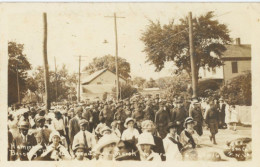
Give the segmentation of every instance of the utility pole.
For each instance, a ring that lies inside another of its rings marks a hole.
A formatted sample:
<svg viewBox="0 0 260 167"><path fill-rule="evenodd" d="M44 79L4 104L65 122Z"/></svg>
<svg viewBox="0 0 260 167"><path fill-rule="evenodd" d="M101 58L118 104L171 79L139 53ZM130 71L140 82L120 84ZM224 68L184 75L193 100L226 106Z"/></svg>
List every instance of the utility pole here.
<svg viewBox="0 0 260 167"><path fill-rule="evenodd" d="M192 98L197 98L197 83L198 85L197 74L196 59L194 53L193 35L193 31L192 18L192 12L189 12L188 20L189 22L189 38L190 54L190 60L192 76L192 87L193 93Z"/></svg>
<svg viewBox="0 0 260 167"><path fill-rule="evenodd" d="M17 90L18 100L18 104L20 104L21 103L20 98L20 89L19 78L18 67L16 63L16 69L17 83Z"/></svg>
<svg viewBox="0 0 260 167"><path fill-rule="evenodd" d="M114 19L114 23L115 39L115 57L116 73L116 98L118 102L119 96L119 76L118 72L119 74L118 63L118 45L117 30L117 18L124 18L126 17L117 17L115 12L114 15L115 16L104 16L107 17L113 17Z"/></svg>
<svg viewBox="0 0 260 167"><path fill-rule="evenodd" d="M55 102L57 102L58 92L57 78L57 72L56 61L56 57L54 56L55 70L55 88L56 86L55 91L56 91Z"/></svg>
<svg viewBox="0 0 260 167"><path fill-rule="evenodd" d="M47 52L47 14L45 13L43 13L44 32L43 49L44 68L45 80L45 92L46 96L45 103L46 110L47 112L50 108L49 91L49 74Z"/></svg>
<svg viewBox="0 0 260 167"><path fill-rule="evenodd" d="M78 96L77 101L80 102L80 93L81 79L81 61L85 61L80 59L83 57L88 57L86 56L76 56L79 57L79 65L78 78Z"/></svg>

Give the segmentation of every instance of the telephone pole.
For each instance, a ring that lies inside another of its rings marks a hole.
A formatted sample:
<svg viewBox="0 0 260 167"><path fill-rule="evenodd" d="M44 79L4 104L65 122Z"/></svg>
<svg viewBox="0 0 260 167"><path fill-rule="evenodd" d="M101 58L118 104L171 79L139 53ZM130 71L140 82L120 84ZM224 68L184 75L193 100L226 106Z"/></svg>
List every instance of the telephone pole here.
<svg viewBox="0 0 260 167"><path fill-rule="evenodd" d="M49 91L49 74L47 52L47 14L45 13L43 13L44 32L43 47L43 54L44 64L45 84L45 92L46 96L45 103L46 110L47 112L50 108Z"/></svg>
<svg viewBox="0 0 260 167"><path fill-rule="evenodd" d="M54 56L55 72L55 92L56 90L55 94L56 92L55 96L56 94L55 98L55 102L57 102L58 92L57 78L57 72L56 61L56 57Z"/></svg>
<svg viewBox="0 0 260 167"><path fill-rule="evenodd" d="M189 38L190 54L190 60L192 76L192 87L193 93L192 98L197 98L197 86L198 82L197 78L197 74L196 70L197 72L196 58L194 54L194 50L193 37L193 33L192 16L192 12L189 12L188 20L189 22Z"/></svg>
<svg viewBox="0 0 260 167"><path fill-rule="evenodd" d="M115 16L104 16L107 17L113 17L114 19L114 23L115 39L115 58L116 74L116 98L118 101L119 97L119 76L118 72L119 74L118 63L118 45L117 30L117 18L124 18L126 17L117 17L115 12L114 15Z"/></svg>
<svg viewBox="0 0 260 167"><path fill-rule="evenodd" d="M80 102L80 93L81 79L81 61L85 61L80 59L83 57L88 57L86 56L76 56L79 57L79 65L78 78L78 96L77 101Z"/></svg>

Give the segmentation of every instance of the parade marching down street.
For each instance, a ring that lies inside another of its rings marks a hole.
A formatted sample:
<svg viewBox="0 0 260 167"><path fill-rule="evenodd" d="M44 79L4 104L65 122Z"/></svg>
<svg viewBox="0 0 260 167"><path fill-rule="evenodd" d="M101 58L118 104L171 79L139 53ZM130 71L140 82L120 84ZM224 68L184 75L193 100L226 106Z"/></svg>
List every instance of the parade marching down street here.
<svg viewBox="0 0 260 167"><path fill-rule="evenodd" d="M138 94L132 98L116 101L98 101L75 103L53 104L49 111L45 110L43 105L39 104L29 105L18 105L10 107L8 113L8 160L13 161L30 161L45 160L49 161L72 160L111 160L122 161L126 160L143 161L178 161L199 160L214 161L235 160L242 161L251 159L251 142L250 133L245 136L235 135L238 138L223 137L221 134L233 133L233 135L247 128L238 125L238 115L235 106L227 104L224 99L202 98L204 99L185 99L181 97L172 99L164 99L157 96L152 98L146 98ZM210 150L211 147L216 149Z"/></svg>

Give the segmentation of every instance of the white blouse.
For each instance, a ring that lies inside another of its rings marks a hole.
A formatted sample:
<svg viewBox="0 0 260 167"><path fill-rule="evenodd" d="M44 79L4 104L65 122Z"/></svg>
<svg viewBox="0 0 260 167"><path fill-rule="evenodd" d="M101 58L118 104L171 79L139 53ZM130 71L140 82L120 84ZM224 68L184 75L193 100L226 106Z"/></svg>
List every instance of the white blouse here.
<svg viewBox="0 0 260 167"><path fill-rule="evenodd" d="M139 134L138 130L134 128L135 129L127 129L123 131L121 139L125 141L126 140L132 140L133 136L136 140L138 138Z"/></svg>

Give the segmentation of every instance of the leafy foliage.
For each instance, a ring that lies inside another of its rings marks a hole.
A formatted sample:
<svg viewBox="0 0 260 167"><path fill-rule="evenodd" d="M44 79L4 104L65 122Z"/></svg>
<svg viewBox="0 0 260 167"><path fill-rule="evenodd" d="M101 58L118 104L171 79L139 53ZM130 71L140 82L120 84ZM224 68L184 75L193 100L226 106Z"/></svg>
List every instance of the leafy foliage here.
<svg viewBox="0 0 260 167"><path fill-rule="evenodd" d="M152 78L150 78L148 82L147 80L144 85L145 88L153 88L158 87L158 85L154 79Z"/></svg>
<svg viewBox="0 0 260 167"><path fill-rule="evenodd" d="M28 88L26 82L27 78L28 80L28 75L27 71L31 69L31 65L27 59L26 54L23 53L24 48L24 44L18 44L15 42L8 42L8 90L8 105L10 105L18 102L18 96L17 77L17 73L18 75L19 84L20 90L20 97L21 101L22 99L25 95Z"/></svg>
<svg viewBox="0 0 260 167"><path fill-rule="evenodd" d="M198 96L201 97L210 97L218 95L216 94L218 93L214 91L220 90L219 89L222 83L221 82L223 81L219 81L219 82L215 80L210 79L208 80L199 81L198 84Z"/></svg>
<svg viewBox="0 0 260 167"><path fill-rule="evenodd" d="M122 84L121 86L120 84L121 92L121 99L129 98L130 97L134 94L138 92L137 89L128 84ZM116 90L115 86L112 90L113 94L113 97L116 98Z"/></svg>
<svg viewBox="0 0 260 167"><path fill-rule="evenodd" d="M245 72L247 73L238 76L230 80L230 82L229 82L220 89L220 94L223 98L227 100L229 104L234 105L251 105L252 103L252 97L251 76L251 72Z"/></svg>
<svg viewBox="0 0 260 167"><path fill-rule="evenodd" d="M191 70L189 50L189 40L188 25L188 21L187 17L179 20L181 24L176 24L172 21L166 25L162 25L159 21L155 22L151 21L146 30L142 35L140 39L144 42L145 46L144 51L147 55L146 63L148 62L156 67L156 71L161 71L164 67L165 62L172 61L174 62L178 69L174 73L179 74L185 71L191 76ZM198 79L198 71L200 67L208 68L212 68L217 67L222 65L222 61L218 58L221 57L223 53L226 49L224 45L231 42L229 35L229 30L225 24L221 24L213 18L215 16L213 12L209 12L204 15L198 16L200 17L193 18L193 32L195 53L197 70L196 73ZM216 56L211 56L213 52Z"/></svg>
<svg viewBox="0 0 260 167"><path fill-rule="evenodd" d="M106 55L106 56L95 58L93 60L84 70L85 70L90 74L91 74L99 70L106 68L115 73L116 73L115 61L115 57L110 55ZM118 63L119 75L123 76L126 79L130 77L130 64L124 58L118 57Z"/></svg>
<svg viewBox="0 0 260 167"><path fill-rule="evenodd" d="M135 77L133 80L133 84L138 86L139 88L143 88L146 81L147 80L141 77Z"/></svg>

